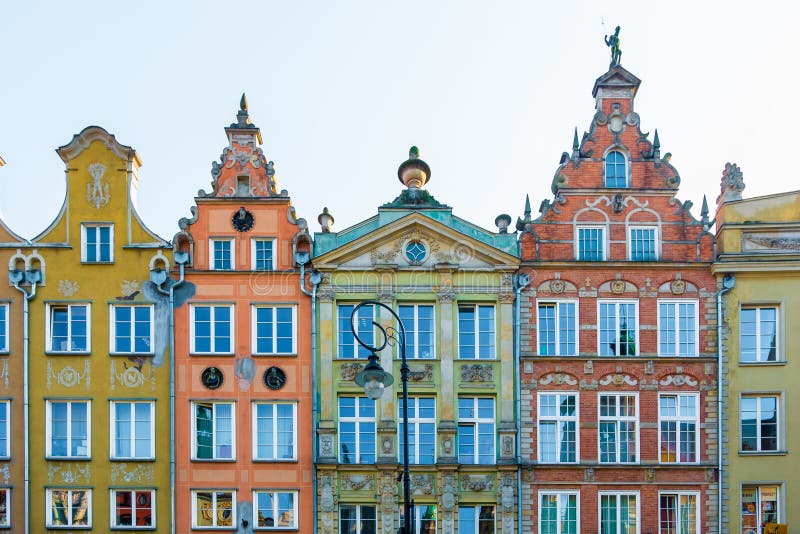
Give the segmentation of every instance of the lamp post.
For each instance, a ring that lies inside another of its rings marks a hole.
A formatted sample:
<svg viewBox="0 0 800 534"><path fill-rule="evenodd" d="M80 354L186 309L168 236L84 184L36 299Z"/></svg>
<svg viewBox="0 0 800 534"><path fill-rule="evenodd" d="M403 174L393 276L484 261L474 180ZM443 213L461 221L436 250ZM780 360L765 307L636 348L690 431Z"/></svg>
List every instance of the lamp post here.
<svg viewBox="0 0 800 534"><path fill-rule="evenodd" d="M370 352L367 365L355 376L355 384L364 387L365 394L371 399L376 400L382 397L385 387L391 385L395 378L381 367L377 353L389 345L399 344L401 360L401 375L403 402L402 407L403 431L403 522L400 532L404 534L411 534L411 516L408 417L408 390L409 368L407 364L405 338L406 334L404 324L396 312L387 305L375 300L367 300L360 303L354 307L350 322L351 330L358 343ZM380 330L382 337L379 344L374 346L365 342L359 337L355 323L358 312L363 306L373 306L387 310L394 318L399 326L399 337L397 330L392 327L385 328L373 318L372 324Z"/></svg>

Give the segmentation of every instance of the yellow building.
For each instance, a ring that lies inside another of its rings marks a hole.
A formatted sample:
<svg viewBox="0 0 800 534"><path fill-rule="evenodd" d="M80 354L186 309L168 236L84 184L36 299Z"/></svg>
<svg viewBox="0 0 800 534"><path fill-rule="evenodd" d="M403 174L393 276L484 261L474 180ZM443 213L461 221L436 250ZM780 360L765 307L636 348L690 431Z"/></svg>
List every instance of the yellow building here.
<svg viewBox="0 0 800 534"><path fill-rule="evenodd" d="M169 379L167 347L168 331L168 309L150 281L150 271L168 268L168 244L145 227L136 212L137 173L141 162L133 148L122 145L104 129L92 125L73 137L70 143L56 150L66 165L66 196L62 208L49 228L9 259L10 266L18 265L41 272L36 294L29 304L30 438L30 532L43 532L50 528L91 529L104 532L117 529L144 528L166 533L170 527Z"/></svg>
<svg viewBox="0 0 800 534"><path fill-rule="evenodd" d="M800 444L800 395L795 389L800 378L800 332L800 190L747 199L740 198L745 183L737 165L727 163L722 180L722 188L717 208L718 261L712 266L723 287L723 338L722 365L723 383L727 383L723 403L725 443L723 472L725 493L723 533L761 534L763 525L770 523L787 524L789 533L800 534L800 469L797 464Z"/></svg>

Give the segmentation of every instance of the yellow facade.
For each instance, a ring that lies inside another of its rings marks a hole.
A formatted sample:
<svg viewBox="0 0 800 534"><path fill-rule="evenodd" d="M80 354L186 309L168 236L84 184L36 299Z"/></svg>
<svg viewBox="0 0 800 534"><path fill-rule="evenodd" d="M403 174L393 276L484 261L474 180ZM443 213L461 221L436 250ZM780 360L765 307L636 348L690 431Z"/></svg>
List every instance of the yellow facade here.
<svg viewBox="0 0 800 534"><path fill-rule="evenodd" d="M30 532L43 532L49 527L71 527L108 531L116 527L154 523L158 533L170 531L169 439L169 370L165 342L167 329L158 305L147 299L150 270L169 267L167 243L143 226L136 212L135 201L139 156L101 128L92 126L85 129L57 151L66 164L66 198L54 222L12 259L41 269L43 279L30 303Z"/></svg>
<svg viewBox="0 0 800 534"><path fill-rule="evenodd" d="M800 324L800 192L792 192L742 200L739 194L743 186L738 168L726 169L717 214L718 259L713 268L723 287L732 287L723 297L723 378L727 383L723 406L726 424L727 445L724 454L724 483L726 488L723 510L729 533L761 534L759 527L770 522L788 525L788 533L800 533L800 474L797 452L800 442L800 395L796 391L800 375L800 336L797 329Z"/></svg>

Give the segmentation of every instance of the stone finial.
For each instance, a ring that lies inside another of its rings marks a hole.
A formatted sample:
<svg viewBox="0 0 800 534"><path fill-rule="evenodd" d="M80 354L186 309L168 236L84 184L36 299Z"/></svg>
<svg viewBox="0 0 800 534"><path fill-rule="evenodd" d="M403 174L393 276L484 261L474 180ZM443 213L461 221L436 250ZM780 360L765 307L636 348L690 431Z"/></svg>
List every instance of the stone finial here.
<svg viewBox="0 0 800 534"><path fill-rule="evenodd" d="M709 210L706 195L704 195L703 198L701 210L701 222L705 231L708 231L711 225L709 221Z"/></svg>
<svg viewBox="0 0 800 534"><path fill-rule="evenodd" d="M498 232L502 234L508 233L508 226L510 225L512 218L507 214L499 214L495 219L495 224L498 228Z"/></svg>
<svg viewBox="0 0 800 534"><path fill-rule="evenodd" d="M720 195L717 200L718 203L736 200L741 200L742 196L741 193L745 187L742 171L737 164L728 162L725 165L722 175L720 187L721 187Z"/></svg>
<svg viewBox="0 0 800 534"><path fill-rule="evenodd" d="M409 189L418 190L427 183L431 174L430 168L426 162L419 158L419 150L416 146L412 146L409 151L409 159L403 162L398 169L398 179Z"/></svg>
<svg viewBox="0 0 800 534"><path fill-rule="evenodd" d="M244 92L240 100L240 110L248 110L248 106L247 102L246 95Z"/></svg>
<svg viewBox="0 0 800 534"><path fill-rule="evenodd" d="M327 207L324 207L323 211L318 217L318 221L321 226L322 233L330 233L330 228L334 222L334 219Z"/></svg>
<svg viewBox="0 0 800 534"><path fill-rule="evenodd" d="M516 224L516 229L519 231L525 231L526 229L530 229L530 225L532 221L531 216L531 208L529 195L526 195L525 207L523 217L518 217Z"/></svg>
<svg viewBox="0 0 800 534"><path fill-rule="evenodd" d="M253 127L249 117L247 100L244 92L240 100L239 110L237 114L237 122L232 124L231 127L236 128L244 128Z"/></svg>
<svg viewBox="0 0 800 534"><path fill-rule="evenodd" d="M656 159L660 158L660 143L659 138L658 131L656 128L655 132L653 144L653 157Z"/></svg>

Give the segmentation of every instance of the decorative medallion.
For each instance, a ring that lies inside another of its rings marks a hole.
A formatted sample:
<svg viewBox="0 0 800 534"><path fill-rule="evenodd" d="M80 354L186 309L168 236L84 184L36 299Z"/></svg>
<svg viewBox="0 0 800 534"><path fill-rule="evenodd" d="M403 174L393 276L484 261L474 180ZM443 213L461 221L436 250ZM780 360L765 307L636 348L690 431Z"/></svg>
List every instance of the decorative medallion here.
<svg viewBox="0 0 800 534"><path fill-rule="evenodd" d="M414 265L418 265L422 263L426 256L427 252L425 245L421 241L413 240L408 242L405 248L405 255L409 262Z"/></svg>
<svg viewBox="0 0 800 534"><path fill-rule="evenodd" d="M205 369L201 375L201 381L205 387L211 390L217 389L224 383L224 375L220 369L212 366Z"/></svg>
<svg viewBox="0 0 800 534"><path fill-rule="evenodd" d="M670 283L670 289L672 293L676 295L680 295L684 293L686 289L685 281L679 280L675 280Z"/></svg>
<svg viewBox="0 0 800 534"><path fill-rule="evenodd" d="M278 367L273 366L266 370L264 374L264 382L267 387L272 390L279 390L285 385L287 378L285 372Z"/></svg>
<svg viewBox="0 0 800 534"><path fill-rule="evenodd" d="M565 282L559 279L550 281L550 289L552 293L556 294L560 294L564 292L565 286Z"/></svg>
<svg viewBox="0 0 800 534"><path fill-rule="evenodd" d="M86 190L86 199L88 203L96 209L99 209L107 204L110 199L109 184L101 180L107 168L102 163L91 163L88 167L88 171L92 179L87 185Z"/></svg>
<svg viewBox="0 0 800 534"><path fill-rule="evenodd" d="M232 225L234 229L240 232L245 232L251 230L254 224L254 215L243 207L240 207L238 211L233 214L232 221Z"/></svg>

